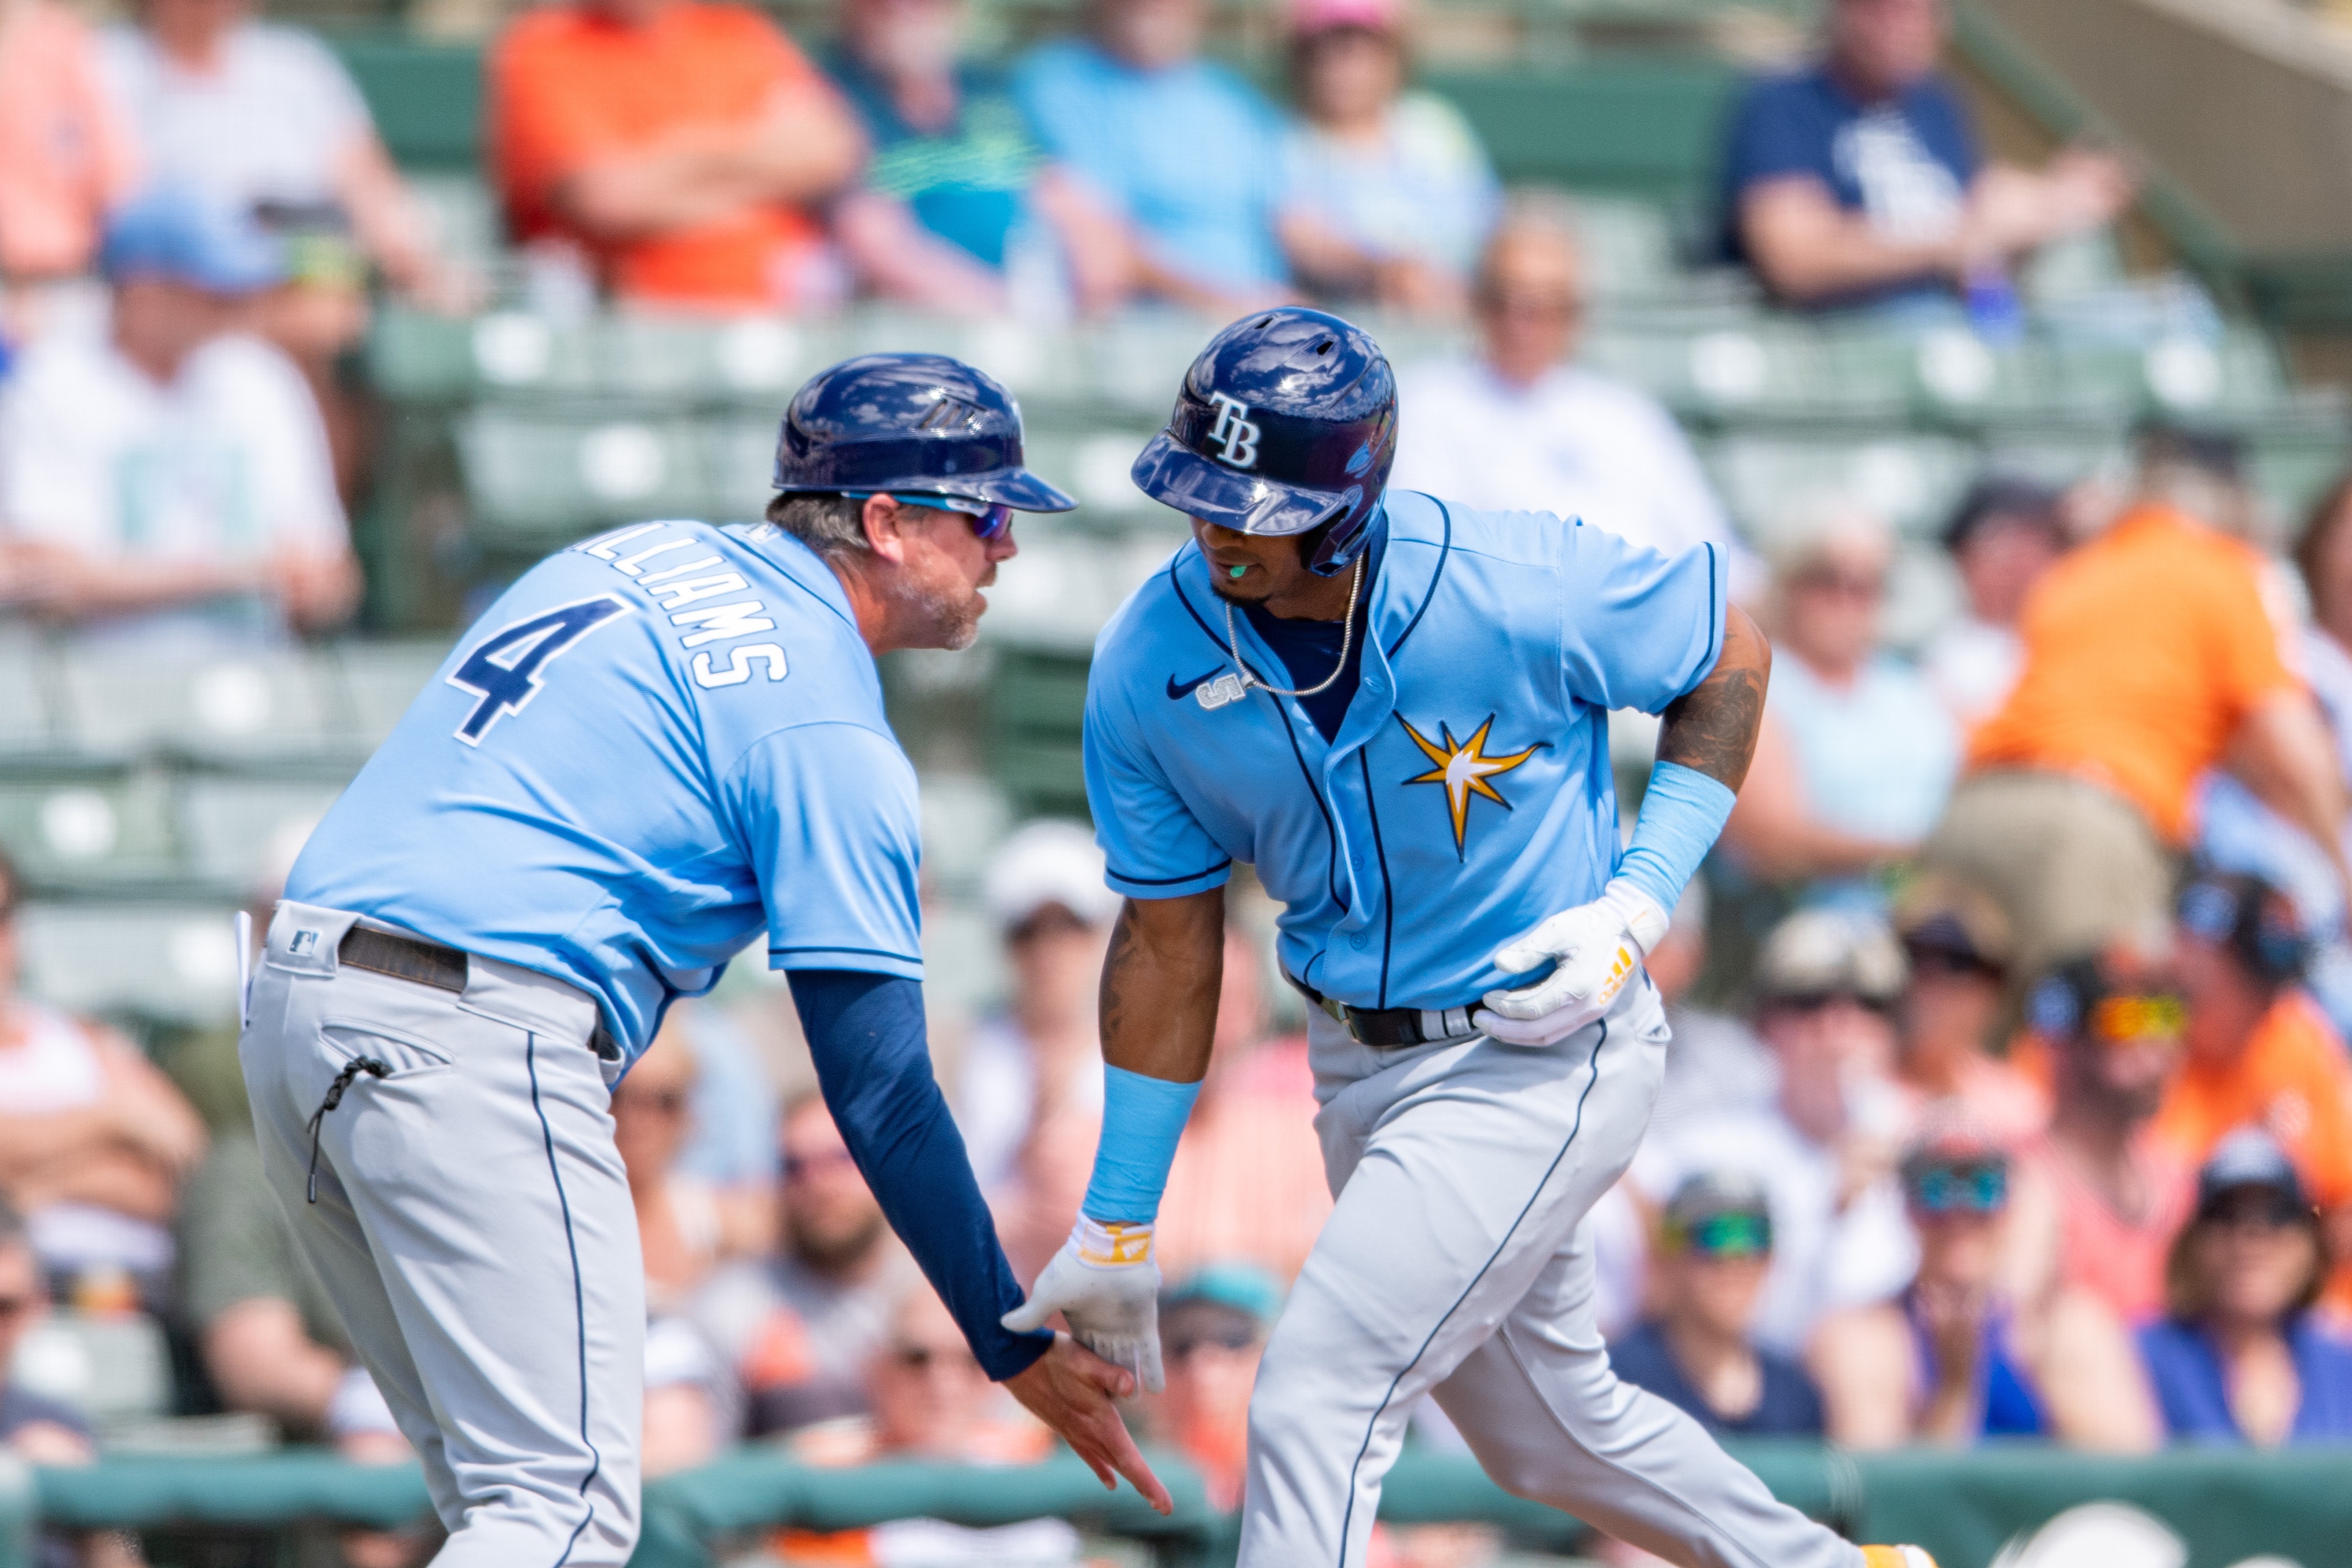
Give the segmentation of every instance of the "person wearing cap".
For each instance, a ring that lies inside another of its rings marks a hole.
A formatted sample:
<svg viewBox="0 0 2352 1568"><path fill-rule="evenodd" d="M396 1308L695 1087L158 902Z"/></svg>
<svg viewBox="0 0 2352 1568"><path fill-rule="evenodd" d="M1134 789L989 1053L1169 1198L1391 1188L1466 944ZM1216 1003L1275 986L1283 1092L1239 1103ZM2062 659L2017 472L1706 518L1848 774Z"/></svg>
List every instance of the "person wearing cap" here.
<svg viewBox="0 0 2352 1568"><path fill-rule="evenodd" d="M2000 1278L2010 1207L2010 1159L1983 1130L1951 1122L1916 1141L1899 1169L1906 1212L1920 1241L1918 1270L1896 1300L1831 1313L1815 1333L1809 1360L1822 1385L1830 1440L1860 1450L1917 1444L1966 1448L1993 1438L2046 1438L2072 1447L2130 1452L2155 1447L2156 1430L2126 1335L2114 1316L2090 1297L2068 1295L2022 1310L2006 1294Z"/></svg>
<svg viewBox="0 0 2352 1568"><path fill-rule="evenodd" d="M1657 1220L1650 1262L1652 1312L1608 1347L1612 1364L1621 1379L1666 1398L1717 1434L1744 1437L1820 1437L1824 1427L1820 1391L1798 1359L1756 1342L1751 1326L1773 1254L1770 1201L1764 1183L1742 1169L1696 1171L1677 1183Z"/></svg>
<svg viewBox="0 0 2352 1568"><path fill-rule="evenodd" d="M2120 944L2071 959L2035 979L2026 991L2023 1041L2046 1065L2052 1105L2047 1129L2016 1150L2012 1260L2006 1272L2017 1300L2038 1302L2063 1290L2082 1290L2098 1298L2126 1324L2144 1323L2162 1311L2165 1255L2190 1207L2195 1166L2156 1135L2152 1124L2179 1066L2186 1011L2170 963Z"/></svg>
<svg viewBox="0 0 2352 1568"><path fill-rule="evenodd" d="M2018 626L2028 591L2065 548L2059 493L2031 479L1993 473L1977 481L1956 505L1939 539L1958 572L1965 601L1962 612L1931 638L1921 654L1922 669L1960 726L1972 727L1996 711L2015 683L2022 654Z"/></svg>
<svg viewBox="0 0 2352 1568"><path fill-rule="evenodd" d="M1160 1299L1165 1385L1146 1403L1154 1437L1181 1451L1202 1475L1213 1507L1229 1511L1240 1504L1245 1474L1249 1400L1266 1340L1282 1304L1283 1288L1276 1278L1253 1263L1215 1260L1182 1275Z"/></svg>
<svg viewBox="0 0 2352 1568"><path fill-rule="evenodd" d="M2000 708L1972 733L1962 779L1925 851L1926 861L1990 893L2010 920L2021 977L2118 939L2153 941L2168 923L2182 852L2193 840L2192 785L2209 768L2223 765L2319 847L2337 884L2344 884L2345 783L2316 703L2283 657L2262 555L2227 530L2248 505L2233 445L2190 432L2153 426L2141 434L2136 497L2105 531L2053 564L2029 593L2019 627L2025 653L2017 684Z"/></svg>
<svg viewBox="0 0 2352 1568"><path fill-rule="evenodd" d="M1594 1322L1594 1260L1575 1238L1633 1158L1658 1089L1670 1027L1643 964L1724 822L1751 756L1769 673L1769 645L1728 597L1724 560L1706 545L1671 556L1550 515L1486 512L1389 486L1398 414L1391 366L1370 335L1329 313L1287 306L1252 312L1218 331L1184 373L1169 423L1136 459L1137 486L1191 519L1192 537L1106 624L1089 668L1085 746L1089 803L1122 905L1103 977L1105 1121L1077 1223L1010 1324L1030 1329L1057 1313L1090 1343L1158 1381L1156 1224L1170 1170L1213 1052L1232 865L1244 859L1279 905L1277 956L1306 999L1331 1213L1285 1304L1254 1391L1240 1558L1244 1568L1364 1560L1381 1487L1417 1403L1433 1396L1498 1484L1683 1561L1768 1561L1791 1568L1860 1568L1918 1559L1916 1552L1853 1546L1781 1503L1681 1411L1614 1379ZM1658 758L1622 850L1605 716L1628 706L1660 716Z"/></svg>
<svg viewBox="0 0 2352 1568"><path fill-rule="evenodd" d="M2326 1265L2319 1221L2292 1160L2270 1135L2251 1127L2233 1134L2218 1146L2199 1174L2195 1215L2180 1232L2167 1263L2168 1314L2138 1333L2140 1353L2168 1436L2178 1442L2273 1447L2352 1441L2352 1345L2320 1324L2311 1309L2320 1293Z"/></svg>
<svg viewBox="0 0 2352 1568"><path fill-rule="evenodd" d="M2244 873L2207 873L2191 882L2179 897L2178 960L2186 1003L2186 1058L2153 1124L2156 1134L2192 1164L2206 1157L2235 1128L2260 1126L2284 1147L2335 1233L2352 1239L2352 1061L2329 1022L2300 983L2311 944L2299 914L2283 890ZM2352 1255L2347 1255L2330 1285L2340 1300L2352 1301Z"/></svg>
<svg viewBox="0 0 2352 1568"><path fill-rule="evenodd" d="M982 901L1002 940L1010 985L1003 1009L981 1021L967 1039L955 1076L955 1113L982 1191L993 1195L1017 1178L1017 1164L1041 1110L1098 1117L1102 1095L1096 998L1103 955L1118 901L1103 883L1104 860L1092 834L1076 823L1042 819L1022 826L997 849L982 874Z"/></svg>
<svg viewBox="0 0 2352 1568"><path fill-rule="evenodd" d="M361 1354L419 1456L448 1542L441 1568L543 1561L619 1567L636 1543L646 1300L642 1252L609 1111L612 1087L647 1048L673 1001L709 992L728 961L754 941L786 976L815 1070L849 1153L889 1220L949 1305L977 1361L1113 1484L1123 1472L1163 1511L1171 1507L1111 1405L1136 1382L1066 1338L1002 1326L1021 1296L932 1071L923 1006L917 779L888 727L875 656L898 648L968 648L999 566L1014 557L1013 510L1067 511L1075 503L1025 469L1019 410L998 382L943 355L862 355L813 377L785 411L767 520L723 528L684 519L634 523L581 541L526 571L468 632L310 838L289 876L250 988L240 1055L267 1176Z"/></svg>
<svg viewBox="0 0 2352 1568"><path fill-rule="evenodd" d="M1408 61L1400 0L1292 0L1286 16L1296 118L1282 141L1284 202L1278 230L1302 285L1328 298L1438 317L1457 317L1465 301L1466 280L1499 204L1498 185L1475 132L1457 110L1434 95L1404 89Z"/></svg>
<svg viewBox="0 0 2352 1568"><path fill-rule="evenodd" d="M1898 1085L1912 1103L1914 1122L1958 1111L2009 1149L2041 1132L2048 1115L2047 1094L2012 1062L1991 1052L2000 1019L2008 942L2005 920L1990 899L1977 890L1928 873L1915 880L1897 899L1894 926L1906 953L1906 983L1897 1011L1895 1072Z"/></svg>
<svg viewBox="0 0 2352 1568"><path fill-rule="evenodd" d="M1663 1206L1688 1176L1718 1168L1750 1170L1765 1182L1775 1244L1752 1323L1759 1342L1784 1354L1801 1354L1822 1315L1832 1309L1885 1300L1900 1290L1915 1264L1916 1249L1892 1176L1906 1119L1901 1095L1887 1079L1895 1046L1891 1019L1906 979L1903 952L1881 920L1837 910L1814 909L1790 915L1767 937L1757 965L1754 1025L1775 1070L1772 1092L1761 1103L1731 1106L1679 1119L1646 1140L1632 1166L1632 1182L1651 1204Z"/></svg>
<svg viewBox="0 0 2352 1568"><path fill-rule="evenodd" d="M1087 196L1115 215L1131 240L1130 279L1139 294L1190 308L1223 313L1278 298L1287 292L1289 270L1276 227L1281 188L1281 120L1273 107L1241 76L1200 53L1206 16L1205 0L1088 0L1087 36L1052 39L1031 51L1013 68L1013 90L1047 155L1071 173Z"/></svg>
<svg viewBox="0 0 2352 1568"><path fill-rule="evenodd" d="M1681 428L1662 404L1642 389L1575 361L1589 290L1574 207L1557 195L1526 192L1511 198L1477 252L1470 296L1477 342L1472 353L1422 362L1399 375L1400 424L1394 483L1486 509L1541 511L1576 518L1669 553L1709 542L1726 553L1736 601L1750 603L1762 580L1761 566L1738 538Z"/></svg>
<svg viewBox="0 0 2352 1568"><path fill-rule="evenodd" d="M283 277L279 247L252 225L188 188L161 187L132 201L110 221L101 260L113 292L107 334L51 333L30 349L0 393L0 594L28 612L122 642L161 646L269 643L340 622L355 604L360 580L318 410L300 371L279 351L243 330L246 304Z"/></svg>

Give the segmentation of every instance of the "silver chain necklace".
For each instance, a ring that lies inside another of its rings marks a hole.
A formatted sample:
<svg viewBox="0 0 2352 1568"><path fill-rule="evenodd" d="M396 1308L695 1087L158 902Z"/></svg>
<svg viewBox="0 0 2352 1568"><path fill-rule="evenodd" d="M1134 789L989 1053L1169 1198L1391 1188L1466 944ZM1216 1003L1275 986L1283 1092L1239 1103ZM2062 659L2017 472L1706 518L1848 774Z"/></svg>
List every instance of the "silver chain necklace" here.
<svg viewBox="0 0 2352 1568"><path fill-rule="evenodd" d="M1256 679L1244 662L1238 644L1234 601L1227 600L1224 607L1229 646L1234 665L1239 672L1244 693L1253 685L1275 695L1298 696L1318 695L1332 686L1345 669L1352 640L1352 618L1359 599L1365 556L1359 555L1351 574L1349 596L1343 620L1343 637L1337 664L1325 680L1312 687L1297 690L1275 687Z"/></svg>

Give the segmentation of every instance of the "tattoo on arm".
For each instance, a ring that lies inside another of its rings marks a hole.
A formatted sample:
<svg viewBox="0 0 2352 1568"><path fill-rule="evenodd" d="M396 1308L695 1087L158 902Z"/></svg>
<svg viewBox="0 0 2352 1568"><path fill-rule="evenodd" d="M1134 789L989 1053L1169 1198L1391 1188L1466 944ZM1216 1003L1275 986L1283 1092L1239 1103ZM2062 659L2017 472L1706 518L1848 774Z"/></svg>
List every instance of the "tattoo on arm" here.
<svg viewBox="0 0 2352 1568"><path fill-rule="evenodd" d="M1752 760L1762 719L1771 660L1769 644L1745 612L1735 608L1727 612L1725 648L1711 674L1696 687L1670 705L1664 713L1656 756L1712 777L1736 791L1741 786Z"/></svg>
<svg viewBox="0 0 2352 1568"><path fill-rule="evenodd" d="M1098 994L1098 1014L1104 1056L1108 1064L1172 1082L1196 1082L1205 1071L1212 1045L1221 984L1223 935L1223 889L1173 899L1125 902L1112 930Z"/></svg>

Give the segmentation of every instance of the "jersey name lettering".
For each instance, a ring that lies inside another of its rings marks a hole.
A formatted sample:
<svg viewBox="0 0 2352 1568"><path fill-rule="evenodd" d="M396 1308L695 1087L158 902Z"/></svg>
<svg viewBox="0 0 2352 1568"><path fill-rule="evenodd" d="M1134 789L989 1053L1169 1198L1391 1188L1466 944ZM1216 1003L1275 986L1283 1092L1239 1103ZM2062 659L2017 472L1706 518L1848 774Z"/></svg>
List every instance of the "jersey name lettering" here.
<svg viewBox="0 0 2352 1568"><path fill-rule="evenodd" d="M699 601L746 591L751 584L741 573L724 570L724 558L712 553L681 563L662 562L658 570L646 571L646 564L659 557L703 544L698 536L652 542L624 556L619 548L666 529L690 525L655 521L622 528L572 546L575 551L604 561L635 582L677 628L692 628L679 640L682 648L692 649L776 629L762 601L751 599L698 609L687 609ZM712 689L746 684L755 667L764 668L768 681L782 680L788 668L783 649L778 643L761 643L728 650L725 664L717 664L710 653L697 653L690 667L697 686Z"/></svg>

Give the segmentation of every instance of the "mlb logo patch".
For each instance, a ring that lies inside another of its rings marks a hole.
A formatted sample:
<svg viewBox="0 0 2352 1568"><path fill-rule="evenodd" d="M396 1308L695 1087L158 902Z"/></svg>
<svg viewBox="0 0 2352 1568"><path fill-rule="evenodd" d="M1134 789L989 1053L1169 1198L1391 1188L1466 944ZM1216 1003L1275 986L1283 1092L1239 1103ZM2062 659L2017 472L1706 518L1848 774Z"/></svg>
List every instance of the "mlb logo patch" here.
<svg viewBox="0 0 2352 1568"><path fill-rule="evenodd" d="M299 956L312 956L318 953L320 933L310 929L303 929L294 932L289 943L289 955Z"/></svg>

